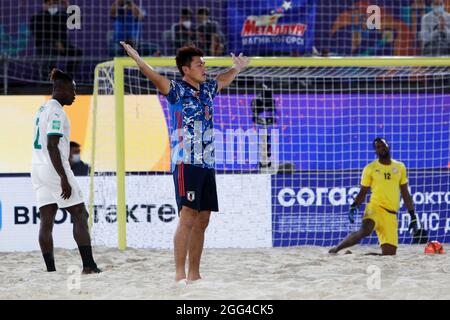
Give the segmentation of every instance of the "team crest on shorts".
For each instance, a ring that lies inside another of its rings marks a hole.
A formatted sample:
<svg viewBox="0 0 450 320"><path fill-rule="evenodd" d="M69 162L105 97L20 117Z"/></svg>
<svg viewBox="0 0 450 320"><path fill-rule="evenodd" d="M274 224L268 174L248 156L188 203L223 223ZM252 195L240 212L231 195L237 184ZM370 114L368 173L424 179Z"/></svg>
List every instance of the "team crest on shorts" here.
<svg viewBox="0 0 450 320"><path fill-rule="evenodd" d="M186 195L188 201L192 201L191 202L195 200L195 191L188 191Z"/></svg>

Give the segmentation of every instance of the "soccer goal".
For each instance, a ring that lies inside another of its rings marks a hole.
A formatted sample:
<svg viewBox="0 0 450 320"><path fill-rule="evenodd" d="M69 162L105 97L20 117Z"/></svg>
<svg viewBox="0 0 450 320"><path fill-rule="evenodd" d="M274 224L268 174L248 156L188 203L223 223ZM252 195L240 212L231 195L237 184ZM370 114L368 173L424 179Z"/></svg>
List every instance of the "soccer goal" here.
<svg viewBox="0 0 450 320"><path fill-rule="evenodd" d="M429 239L450 242L450 58L342 58L253 58L250 67L241 73L232 85L218 94L214 101L213 117L215 126L216 162L220 212L212 216L205 246L250 248L261 247L308 245L329 246L335 244L347 234L360 226L364 204L354 225L349 223L346 214L358 191L362 169L376 157L371 145L374 138L383 136L390 144L392 157L406 164L411 193L422 227L428 230ZM179 137L169 130L171 121L166 100L139 71L131 58L116 58L96 66L94 97L88 142L85 156L92 164L90 203L93 243L114 246L118 240L118 248L135 247L170 248L177 217L170 163L170 140ZM147 62L170 79L180 79L174 58L147 58ZM403 204L398 214L400 243L409 245L413 241L407 230L409 215ZM209 76L213 77L231 66L231 58L206 58ZM365 244L376 244L376 234L365 240Z"/></svg>

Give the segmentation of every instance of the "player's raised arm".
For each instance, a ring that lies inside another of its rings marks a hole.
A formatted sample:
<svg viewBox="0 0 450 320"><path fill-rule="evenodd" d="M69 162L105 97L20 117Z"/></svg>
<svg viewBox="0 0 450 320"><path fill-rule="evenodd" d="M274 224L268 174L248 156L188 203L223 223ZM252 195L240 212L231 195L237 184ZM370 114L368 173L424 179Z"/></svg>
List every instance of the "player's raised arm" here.
<svg viewBox="0 0 450 320"><path fill-rule="evenodd" d="M250 62L250 58L249 57L245 57L242 53L238 56L235 56L234 53L231 53L232 58L233 62L233 65L231 69L225 72L218 75L216 79L218 83L218 91L230 85L231 83L240 72L248 66Z"/></svg>
<svg viewBox="0 0 450 320"><path fill-rule="evenodd" d="M134 60L135 60L140 70L156 87L163 95L167 95L170 90L170 81L166 77L161 75L157 72L142 59L137 51L130 45L122 41L121 44L129 56Z"/></svg>

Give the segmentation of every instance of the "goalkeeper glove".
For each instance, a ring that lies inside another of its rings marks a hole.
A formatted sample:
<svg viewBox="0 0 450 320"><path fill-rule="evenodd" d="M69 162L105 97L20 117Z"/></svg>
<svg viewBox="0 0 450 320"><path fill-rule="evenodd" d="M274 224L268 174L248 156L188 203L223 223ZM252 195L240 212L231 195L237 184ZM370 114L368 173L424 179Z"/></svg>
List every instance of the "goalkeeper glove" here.
<svg viewBox="0 0 450 320"><path fill-rule="evenodd" d="M411 220L408 229L411 233L415 233L418 229L418 224L417 217L414 210L410 210L409 213L411 217Z"/></svg>
<svg viewBox="0 0 450 320"><path fill-rule="evenodd" d="M348 211L348 216L350 223L354 223L355 221L355 217L358 211L358 207L355 201L351 206L349 212Z"/></svg>

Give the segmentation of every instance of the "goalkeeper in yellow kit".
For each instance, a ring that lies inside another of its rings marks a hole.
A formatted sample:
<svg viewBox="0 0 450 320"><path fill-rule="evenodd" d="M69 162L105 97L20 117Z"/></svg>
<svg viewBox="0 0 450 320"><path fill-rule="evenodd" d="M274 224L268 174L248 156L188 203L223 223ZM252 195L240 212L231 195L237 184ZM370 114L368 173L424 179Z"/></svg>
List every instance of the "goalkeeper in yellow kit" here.
<svg viewBox="0 0 450 320"><path fill-rule="evenodd" d="M378 157L378 159L370 163L364 168L361 181L361 189L350 209L349 216L350 223L354 223L354 217L357 212L358 208L364 201L367 192L371 189L372 193L369 203L366 206L361 227L359 230L349 235L337 246L331 249L328 253L336 253L341 250L359 243L362 239L370 235L375 230L377 234L382 251L381 255L395 255L398 244L398 230L397 213L400 203L400 190L406 207L411 215L411 222L409 226L409 231L417 232L418 228L417 217L414 211L413 203L408 188L408 182L405 165L401 162L391 159L389 146L385 139L381 138L376 138L373 142L373 146Z"/></svg>

